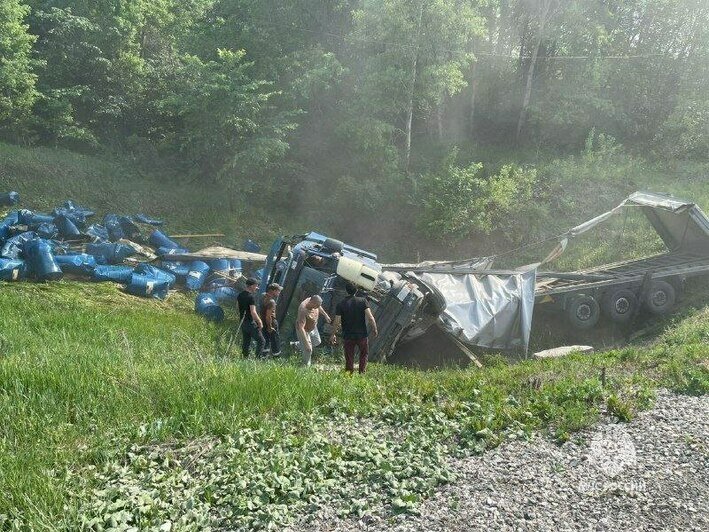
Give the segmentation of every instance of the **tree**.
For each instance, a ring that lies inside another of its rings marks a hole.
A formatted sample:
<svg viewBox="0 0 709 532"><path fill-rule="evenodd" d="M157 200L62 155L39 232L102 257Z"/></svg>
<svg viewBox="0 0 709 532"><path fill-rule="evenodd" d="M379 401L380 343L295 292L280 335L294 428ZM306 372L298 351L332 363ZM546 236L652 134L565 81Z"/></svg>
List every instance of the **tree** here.
<svg viewBox="0 0 709 532"><path fill-rule="evenodd" d="M16 0L0 0L0 130L6 135L13 135L22 134L25 129L38 93L35 87L37 77L34 72L35 62L31 58L32 45L36 39L28 31L28 26L23 22L30 9Z"/></svg>
<svg viewBox="0 0 709 532"><path fill-rule="evenodd" d="M195 56L185 56L171 81L166 84L166 93L156 105L168 117L174 117L174 126L165 132L164 144L169 148L177 150L183 158L195 164L200 174L215 180L221 178L233 183L238 176L261 175L274 160L282 156L289 149L284 137L295 126L289 113L280 112L269 103L277 94L268 90L271 84L267 81L253 79L249 72L254 64L244 61L245 51L219 50L217 60L204 61ZM243 186L244 182L237 179L237 183Z"/></svg>
<svg viewBox="0 0 709 532"><path fill-rule="evenodd" d="M390 128L393 137L400 137L402 166L408 170L411 160L413 130L417 119L427 121L436 112L441 112L446 98L459 93L466 85L465 75L475 57L468 52L470 40L484 32L483 21L469 2L457 0L419 0L412 2L401 0L365 0L354 14L354 29L350 39L357 53L354 59L355 100L352 110L359 121L362 116L369 117L375 129L382 129L380 122Z"/></svg>

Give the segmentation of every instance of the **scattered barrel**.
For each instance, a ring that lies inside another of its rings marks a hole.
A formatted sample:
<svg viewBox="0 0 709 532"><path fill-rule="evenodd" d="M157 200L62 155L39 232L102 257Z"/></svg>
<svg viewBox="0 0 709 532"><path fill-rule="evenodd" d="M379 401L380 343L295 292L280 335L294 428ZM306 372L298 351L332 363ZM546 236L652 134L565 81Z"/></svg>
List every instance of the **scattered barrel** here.
<svg viewBox="0 0 709 532"><path fill-rule="evenodd" d="M53 281L61 279L63 272L56 261L52 252L52 248L48 242L40 238L36 238L27 242L24 247L24 254L30 274L40 281Z"/></svg>
<svg viewBox="0 0 709 532"><path fill-rule="evenodd" d="M201 293L196 297L195 306L195 311L206 318L211 321L220 322L224 320L224 310L217 303L216 299L213 294L207 293Z"/></svg>
<svg viewBox="0 0 709 532"><path fill-rule="evenodd" d="M189 272L186 278L186 285L189 290L199 290L203 285L210 270L209 265L201 261L196 261L191 263Z"/></svg>

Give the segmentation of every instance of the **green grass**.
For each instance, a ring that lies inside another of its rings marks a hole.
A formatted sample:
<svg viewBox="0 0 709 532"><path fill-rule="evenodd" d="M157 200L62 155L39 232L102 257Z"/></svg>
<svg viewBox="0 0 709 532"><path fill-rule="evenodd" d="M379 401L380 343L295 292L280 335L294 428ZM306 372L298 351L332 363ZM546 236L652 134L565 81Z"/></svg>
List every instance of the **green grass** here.
<svg viewBox="0 0 709 532"><path fill-rule="evenodd" d="M53 283L0 285L0 310L3 316L0 347L0 528L76 530L87 523L107 527L124 521L144 529L171 520L189 530L211 525L255 527L282 523L309 509L330 506L345 514L363 515L383 505L391 511L416 511L418 501L451 476L445 468L445 457L462 452L480 452L507 437L524 437L534 430L548 430L561 439L596 420L605 409L624 420L648 405L653 389L660 385L695 394L709 392L709 306L691 313L671 324L651 347L633 347L592 356L510 365L500 363L484 369L420 372L374 364L368 376L349 378L330 365L319 371L304 371L289 361L263 363L241 360L229 339L229 325L208 325L190 311L191 301L179 295L165 302L138 299L121 293L113 284ZM363 495L352 502L352 490ZM599 376L606 367L605 387Z"/></svg>
<svg viewBox="0 0 709 532"><path fill-rule="evenodd" d="M168 232L175 234L224 233L226 237L210 239L239 245L247 238L255 239L266 246L278 235L305 230L299 226L302 221L277 212L271 212L270 219L263 215L267 206L257 193L242 195L217 183L205 183L169 170L158 168L149 172L124 160L78 154L67 150L39 147L28 148L0 143L0 191L16 191L20 193L22 208L47 212L69 199L95 210L102 217L105 213L130 214L143 213L166 221ZM190 245L206 244L204 240L196 239L191 242L182 240Z"/></svg>

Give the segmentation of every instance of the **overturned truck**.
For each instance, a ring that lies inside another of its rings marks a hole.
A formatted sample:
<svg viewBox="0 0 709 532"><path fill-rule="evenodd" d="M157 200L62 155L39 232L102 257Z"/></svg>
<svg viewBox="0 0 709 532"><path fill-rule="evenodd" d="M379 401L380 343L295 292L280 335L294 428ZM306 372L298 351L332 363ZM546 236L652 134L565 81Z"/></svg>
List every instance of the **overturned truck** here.
<svg viewBox="0 0 709 532"><path fill-rule="evenodd" d="M372 360L408 363L416 359L418 365L436 366L446 363L478 363L467 345L477 345L524 354L528 342L534 298L534 271L472 273L489 266L489 261L434 262L415 265L383 265L377 262L376 255L315 233L304 235L276 240L269 254L261 287L262 292L270 282L276 282L284 287L277 309L277 316L283 331L292 330L298 304L310 295L320 294L326 311L334 312L335 307L346 295L344 284L348 280L365 290L379 327L379 335L370 343L370 356ZM328 325L320 323L322 335L326 338L332 333Z"/></svg>

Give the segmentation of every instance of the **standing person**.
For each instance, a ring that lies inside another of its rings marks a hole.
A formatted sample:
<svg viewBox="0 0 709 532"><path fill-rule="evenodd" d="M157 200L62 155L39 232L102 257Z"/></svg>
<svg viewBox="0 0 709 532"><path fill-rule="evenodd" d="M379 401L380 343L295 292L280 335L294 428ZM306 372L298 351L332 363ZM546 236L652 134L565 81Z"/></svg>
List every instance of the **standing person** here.
<svg viewBox="0 0 709 532"><path fill-rule="evenodd" d="M337 343L337 334L340 324L342 325L342 332L346 365L346 372L354 373L354 356L355 348L359 349L359 374L365 374L368 357L368 335L370 331L373 338L377 338L378 332L377 325L366 298L356 296L357 288L353 283L347 282L345 286L348 296L336 306L336 314L332 337L332 344Z"/></svg>
<svg viewBox="0 0 709 532"><path fill-rule="evenodd" d="M299 347L302 353L302 364L308 368L311 364L311 360L313 348L321 344L321 340L317 326L320 315L322 315L327 323L331 323L331 319L327 313L322 307L322 298L317 294L306 299L299 305L297 314L296 329Z"/></svg>
<svg viewBox="0 0 709 532"><path fill-rule="evenodd" d="M268 285L266 292L263 296L261 304L261 319L263 323L263 332L265 339L265 350L270 349L271 356L276 357L281 355L279 325L276 318L276 310L277 300L282 290L281 286L275 283Z"/></svg>
<svg viewBox="0 0 709 532"><path fill-rule="evenodd" d="M262 333L263 323L256 309L256 303L254 295L258 289L258 281L252 277L246 280L246 289L237 295L237 300L241 323L242 341L242 351L244 359L248 357L252 340L256 341L256 355L261 356L266 342Z"/></svg>

